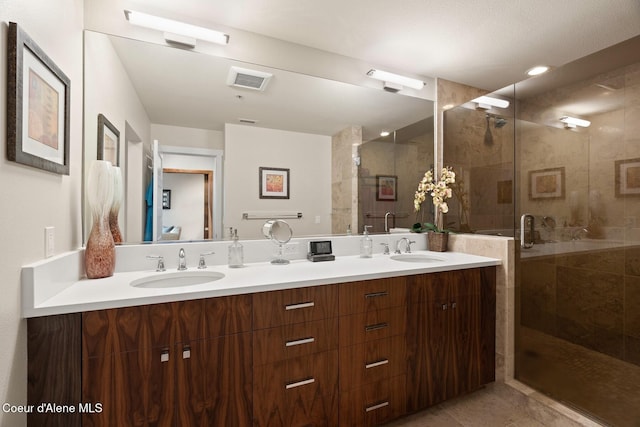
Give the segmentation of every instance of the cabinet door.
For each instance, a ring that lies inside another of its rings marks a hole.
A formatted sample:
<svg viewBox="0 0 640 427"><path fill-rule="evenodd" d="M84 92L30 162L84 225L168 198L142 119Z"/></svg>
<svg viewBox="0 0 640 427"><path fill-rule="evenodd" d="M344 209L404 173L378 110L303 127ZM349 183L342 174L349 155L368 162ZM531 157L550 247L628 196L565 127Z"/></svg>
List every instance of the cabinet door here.
<svg viewBox="0 0 640 427"><path fill-rule="evenodd" d="M102 404L101 412L83 414L82 426L174 426L174 386L172 382L174 363L168 349L156 348L114 354L103 357L91 357L83 361L83 403Z"/></svg>
<svg viewBox="0 0 640 427"><path fill-rule="evenodd" d="M97 426L127 426L131 425L150 426L173 426L174 402L173 366L174 360L166 343L170 342L173 331L173 304L160 304L147 306L95 311L83 314L83 332L82 391L84 403L102 403L102 413L84 413L82 425Z"/></svg>
<svg viewBox="0 0 640 427"><path fill-rule="evenodd" d="M199 340L177 345L175 351L177 357L176 368L177 375L176 385L178 413L176 418L179 426L251 426L252 408L251 333L242 333L207 339Z"/></svg>
<svg viewBox="0 0 640 427"><path fill-rule="evenodd" d="M444 400L447 394L447 384L449 373L452 368L449 362L449 324L448 320L449 300L449 290L446 276L440 273L410 277L407 334L408 411L414 411L427 407Z"/></svg>
<svg viewBox="0 0 640 427"><path fill-rule="evenodd" d="M477 270L464 270L456 274L448 273L450 286L449 314L450 318L450 360L451 368L447 391L447 399L478 389L481 385L482 339L480 328L481 321L480 282L480 277Z"/></svg>

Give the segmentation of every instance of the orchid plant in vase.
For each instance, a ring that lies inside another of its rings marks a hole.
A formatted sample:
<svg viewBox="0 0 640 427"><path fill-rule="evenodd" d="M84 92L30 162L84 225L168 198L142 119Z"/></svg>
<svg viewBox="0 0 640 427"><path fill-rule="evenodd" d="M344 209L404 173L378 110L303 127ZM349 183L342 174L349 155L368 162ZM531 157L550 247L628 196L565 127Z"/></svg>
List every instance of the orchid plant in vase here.
<svg viewBox="0 0 640 427"><path fill-rule="evenodd" d="M440 233L445 233L449 231L442 228L442 218L441 214L447 213L449 209L447 202L453 195L451 184L455 183L455 173L451 167L443 167L436 182L433 170L428 170L418 185L414 199L414 212L419 212L423 203L429 195L435 208L435 219L433 223L417 223L413 225L412 231L417 232L421 232L432 231Z"/></svg>

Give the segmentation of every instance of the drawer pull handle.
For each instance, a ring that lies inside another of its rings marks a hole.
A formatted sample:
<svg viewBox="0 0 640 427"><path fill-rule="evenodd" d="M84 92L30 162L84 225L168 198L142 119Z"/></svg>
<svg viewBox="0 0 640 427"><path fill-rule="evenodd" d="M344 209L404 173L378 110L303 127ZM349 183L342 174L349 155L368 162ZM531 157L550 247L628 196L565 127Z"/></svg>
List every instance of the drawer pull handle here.
<svg viewBox="0 0 640 427"><path fill-rule="evenodd" d="M366 408L365 411L368 412L372 411L385 407L389 405L389 402L387 401L380 403Z"/></svg>
<svg viewBox="0 0 640 427"><path fill-rule="evenodd" d="M185 346L183 349L183 359L190 359L191 355L190 351L190 347L189 346Z"/></svg>
<svg viewBox="0 0 640 427"><path fill-rule="evenodd" d="M383 329L389 326L390 325L386 322L382 323L380 323L372 325L365 326L365 332L368 332Z"/></svg>
<svg viewBox="0 0 640 427"><path fill-rule="evenodd" d="M311 384L315 382L315 380L314 378L310 378L308 379L292 383L286 384L285 388L288 389L290 389L306 385Z"/></svg>
<svg viewBox="0 0 640 427"><path fill-rule="evenodd" d="M163 350L160 355L161 363L164 363L169 361L169 350Z"/></svg>
<svg viewBox="0 0 640 427"><path fill-rule="evenodd" d="M295 346L305 344L312 343L315 341L315 337L308 337L310 338L306 338L297 340L287 341L285 344L286 348L287 347Z"/></svg>
<svg viewBox="0 0 640 427"><path fill-rule="evenodd" d="M382 292L377 292L365 294L365 298L366 298L385 297L389 295L388 292L389 291L380 291Z"/></svg>
<svg viewBox="0 0 640 427"><path fill-rule="evenodd" d="M380 366L385 365L389 363L389 361L388 359L384 359L379 361L370 363L365 365L365 368L368 369Z"/></svg>
<svg viewBox="0 0 640 427"><path fill-rule="evenodd" d="M285 308L285 310L294 310L298 309L314 307L314 305L315 305L313 301L309 302L302 303L286 305Z"/></svg>

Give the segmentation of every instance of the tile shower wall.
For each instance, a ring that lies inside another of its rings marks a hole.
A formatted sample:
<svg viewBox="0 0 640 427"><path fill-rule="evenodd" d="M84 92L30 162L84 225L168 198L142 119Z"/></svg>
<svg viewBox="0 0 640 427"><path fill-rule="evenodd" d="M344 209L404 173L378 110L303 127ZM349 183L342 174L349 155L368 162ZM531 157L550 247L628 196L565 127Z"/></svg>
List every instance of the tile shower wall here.
<svg viewBox="0 0 640 427"><path fill-rule="evenodd" d="M580 253L521 261L521 324L525 326L640 366L640 315L637 308L640 304L640 246L580 254Z"/></svg>

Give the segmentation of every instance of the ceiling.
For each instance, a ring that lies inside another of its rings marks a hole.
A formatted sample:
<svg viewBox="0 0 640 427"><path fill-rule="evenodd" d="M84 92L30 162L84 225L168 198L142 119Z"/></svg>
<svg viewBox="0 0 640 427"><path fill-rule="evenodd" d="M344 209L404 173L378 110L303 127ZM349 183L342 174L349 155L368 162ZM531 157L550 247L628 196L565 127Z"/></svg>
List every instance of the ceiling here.
<svg viewBox="0 0 640 427"><path fill-rule="evenodd" d="M271 37L369 62L382 68L424 76L437 77L492 91L526 78L525 71L534 65L543 64L557 67L640 34L640 0L492 0L488 1L466 0L325 0L321 1L299 0L180 0L136 0L141 10L146 6L185 18L191 17L200 22L205 18L207 22Z"/></svg>

